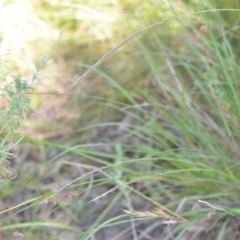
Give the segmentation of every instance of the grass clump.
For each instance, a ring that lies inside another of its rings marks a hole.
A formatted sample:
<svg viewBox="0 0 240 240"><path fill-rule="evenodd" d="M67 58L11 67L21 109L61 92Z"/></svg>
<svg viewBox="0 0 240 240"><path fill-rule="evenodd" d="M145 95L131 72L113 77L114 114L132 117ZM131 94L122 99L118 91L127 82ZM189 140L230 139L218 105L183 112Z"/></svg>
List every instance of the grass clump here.
<svg viewBox="0 0 240 240"><path fill-rule="evenodd" d="M239 239L232 233L238 216L239 166L238 162L239 156L239 60L237 18L234 26L228 26L227 13L235 13L238 17L238 10L221 9L217 10L209 8L192 14L178 16L162 22L154 24L134 34L114 48L92 67L81 63L74 63L89 70L75 84L74 88L82 84L91 85L91 74L98 76L104 86L115 94L114 98L107 98L101 91L87 94L78 93L74 96L84 100L99 101L87 113L86 119L94 118L102 105L115 117L106 122L98 117L91 126L88 121L81 125L69 136L64 139L46 140L27 139L27 143L38 148L36 154L41 156L41 163L29 173L23 184L19 185L16 196L27 187L34 190L34 194L28 190L28 198L24 198L13 207L1 212L5 217L5 222L9 221L9 225L3 226L3 230L16 229L16 233L20 238L23 231L26 237L63 239L67 237L73 239L152 239L227 239L231 230L233 239ZM144 77L138 76L133 90L121 79L123 75L113 75L105 71L110 57L121 52L119 48L132 43L137 54L125 59L123 66L136 60L140 73L144 65ZM167 44L160 31L153 31L168 21L178 21L178 29ZM15 92L7 87L2 89L9 94L16 93L22 94L29 90L31 86L14 78ZM25 214L24 223L18 223L18 218L13 217L21 213ZM23 110L15 104L16 116L25 115ZM176 6L170 6L175 15L177 11ZM25 100L21 106L27 106L30 102ZM100 63L106 64L101 68ZM53 236L57 231L58 237Z"/></svg>
<svg viewBox="0 0 240 240"><path fill-rule="evenodd" d="M216 232L206 229L206 226L196 234L193 229L201 226L200 219L208 218L206 214L214 210L224 209L211 217L216 226L227 215L239 218L228 209L236 201L239 188L239 171L238 167L239 149L238 119L239 85L238 48L232 44L235 34L234 28L227 31L224 27L224 17L214 12L204 12L200 22L203 27L193 26L187 30L184 26L184 21L180 20L186 30L184 38L186 48L179 52L163 46L157 34L152 36L161 51L152 52L139 40L139 45L146 63L148 66L155 89L138 89L137 98L132 97L131 93L116 83L115 87L130 99L130 111L124 111L124 107L119 110L139 122L140 125L130 124L126 127L129 136L137 136L139 144L122 145L122 156L126 156L130 152L135 155L148 156L148 160L137 162L145 172L137 172L127 177L142 178L143 185L147 183L150 175L150 180L161 184L149 184L151 189L144 193L150 195L152 199L156 198L154 192L158 193L165 205L172 209L177 209L181 208L182 216L188 219L187 223L170 228L175 240L185 236L202 236L207 231L210 236L214 236ZM112 50L109 55L131 39L147 30L146 29L135 34ZM109 56L105 56L84 74L83 78ZM200 203L213 202L225 207L214 207L210 204L200 205ZM218 239L224 239L224 233L219 230ZM139 217L144 215L132 210L132 214ZM184 198L188 199L183 206L181 202ZM163 233L162 237L167 239L167 233ZM232 227L226 223L226 230ZM149 212L144 212L146 216L150 216ZM138 112L136 116L133 109ZM167 216L166 212L161 217ZM136 192L132 189L132 194ZM214 24L219 22L223 24Z"/></svg>

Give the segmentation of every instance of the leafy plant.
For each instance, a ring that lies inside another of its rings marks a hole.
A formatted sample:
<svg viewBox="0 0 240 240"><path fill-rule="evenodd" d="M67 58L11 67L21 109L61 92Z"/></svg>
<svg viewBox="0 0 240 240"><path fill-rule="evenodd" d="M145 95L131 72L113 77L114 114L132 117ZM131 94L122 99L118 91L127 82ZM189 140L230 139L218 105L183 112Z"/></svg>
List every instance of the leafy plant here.
<svg viewBox="0 0 240 240"><path fill-rule="evenodd" d="M0 171L2 178L6 178L7 176L11 176L11 170L9 162L9 159L13 158L17 158L16 153L18 144L22 140L23 136L19 132L21 127L26 120L26 111L30 106L31 100L28 96L32 89L32 87L36 80L40 71L46 64L49 58L43 57L39 66L36 66L36 71L33 75L31 81L24 80L19 77L12 76L8 76L7 69L5 65L5 62L1 62L1 74L0 78L1 82L0 95L3 105L1 110L0 121L1 142L0 145Z"/></svg>

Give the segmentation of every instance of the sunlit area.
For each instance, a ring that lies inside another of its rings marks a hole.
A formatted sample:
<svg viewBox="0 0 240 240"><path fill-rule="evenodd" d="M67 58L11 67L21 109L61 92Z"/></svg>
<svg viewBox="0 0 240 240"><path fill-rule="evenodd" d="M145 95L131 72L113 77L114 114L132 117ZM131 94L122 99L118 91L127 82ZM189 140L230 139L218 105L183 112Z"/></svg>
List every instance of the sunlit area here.
<svg viewBox="0 0 240 240"><path fill-rule="evenodd" d="M2 0L0 4L0 85L1 91L0 110L1 148L0 173L1 186L0 203L0 239L103 240L185 240L240 239L239 206L240 169L239 165L240 123L240 87L239 47L240 21L238 0L225 1L221 0L208 1L192 0L185 1L103 0L58 0Z"/></svg>

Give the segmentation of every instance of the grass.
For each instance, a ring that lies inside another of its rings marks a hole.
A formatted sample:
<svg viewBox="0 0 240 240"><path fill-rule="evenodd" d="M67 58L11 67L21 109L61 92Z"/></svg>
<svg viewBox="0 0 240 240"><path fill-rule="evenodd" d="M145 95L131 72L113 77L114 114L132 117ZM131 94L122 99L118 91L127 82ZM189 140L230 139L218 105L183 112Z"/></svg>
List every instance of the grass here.
<svg viewBox="0 0 240 240"><path fill-rule="evenodd" d="M84 64L75 60L77 56L67 63L73 67L72 71L85 69L86 73L75 82L67 100L75 106L67 105L69 115L77 118L74 124L66 124L74 128L71 132L63 130L57 138L38 139L30 135L16 139L13 143L20 144L19 159L14 165L18 172L20 181L6 181L2 189L1 201L6 203L1 210L2 233L3 237L25 239L152 239L225 239L231 235L233 239L238 239L234 232L239 216L238 204L239 180L239 91L238 8L233 0L222 10L212 10L219 2L211 2L208 6L194 5L193 1L179 10L179 6L169 4L173 18L167 22L163 21L141 30L114 47L95 64ZM9 151L7 143L12 141L9 134L17 132L21 125L17 123L24 120L25 108L31 103L26 99L32 86L16 78L2 88L5 94L16 101L10 105L2 116L15 121L13 110L17 110L18 121L5 127L8 133L3 140L3 152L6 156ZM150 5L144 5L147 17L154 13ZM182 15L186 8L200 13ZM79 108L81 115L70 115ZM159 31L169 26L169 33ZM132 32L139 25L132 23ZM127 1L118 8L129 6ZM77 13L76 7L68 9ZM54 24L64 23L64 18ZM24 104L18 101L20 95ZM138 12L140 8L135 8L134 13ZM56 95L56 101L62 96ZM6 120L0 122L5 124Z"/></svg>

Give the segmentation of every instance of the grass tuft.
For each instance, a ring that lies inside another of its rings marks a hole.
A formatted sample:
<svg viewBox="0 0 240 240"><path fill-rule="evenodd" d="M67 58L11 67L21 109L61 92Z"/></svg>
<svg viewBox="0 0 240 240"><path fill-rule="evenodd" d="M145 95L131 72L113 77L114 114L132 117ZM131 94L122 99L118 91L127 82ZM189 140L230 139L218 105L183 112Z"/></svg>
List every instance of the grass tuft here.
<svg viewBox="0 0 240 240"><path fill-rule="evenodd" d="M128 1L117 1L111 4L103 3L94 8L93 1L87 5L58 2L39 3L33 2L43 9L45 5L51 8L48 13L44 12L40 17L53 23L55 27L66 27L69 33L84 32L88 36L98 35L97 26L89 35L88 21L83 24L83 10L101 16L111 8L128 16L128 8L136 16L144 17L148 26L143 28L129 17L128 30L124 22L120 43L112 47L104 37L99 37L99 53L94 55L94 47L85 38L83 47L72 38L69 44L63 36L64 44L71 53L62 57L54 57L53 62L73 67L70 72L78 76L71 88L60 82L52 87L69 91L65 94L56 92L55 102L47 101L53 108L45 115L47 119L56 113L60 115L59 120L48 126L49 131L59 124L59 132L40 139L33 136L22 137L20 130L26 121L32 98L37 97L29 93L38 88L35 83L39 73L49 60L49 57L44 57L29 82L18 77L11 78L4 62L1 66L3 85L1 89L1 96L6 103L0 117L2 142L0 146L1 156L0 168L2 179L19 177L19 181L7 181L2 189L1 202L8 204L0 206L1 222L1 231L8 236L26 239L135 239L227 239L231 230L238 227L234 222L239 218L238 204L239 180L239 114L240 110L239 91L239 10L234 1L220 10L217 1L202 3L158 3L153 6L149 2L139 6ZM68 103L62 108L54 109L62 97L67 97ZM166 10L166 18L158 12L154 15L156 9ZM79 50L89 53L79 61ZM51 96L55 94L38 94L38 98ZM55 9L59 10L59 18L54 20L57 16ZM232 232L232 240L239 237ZM61 125L60 120L66 118L65 124ZM11 163L10 158L18 159L15 163ZM15 176L14 168L18 170L19 176ZM119 39L119 29L116 29L116 35Z"/></svg>

